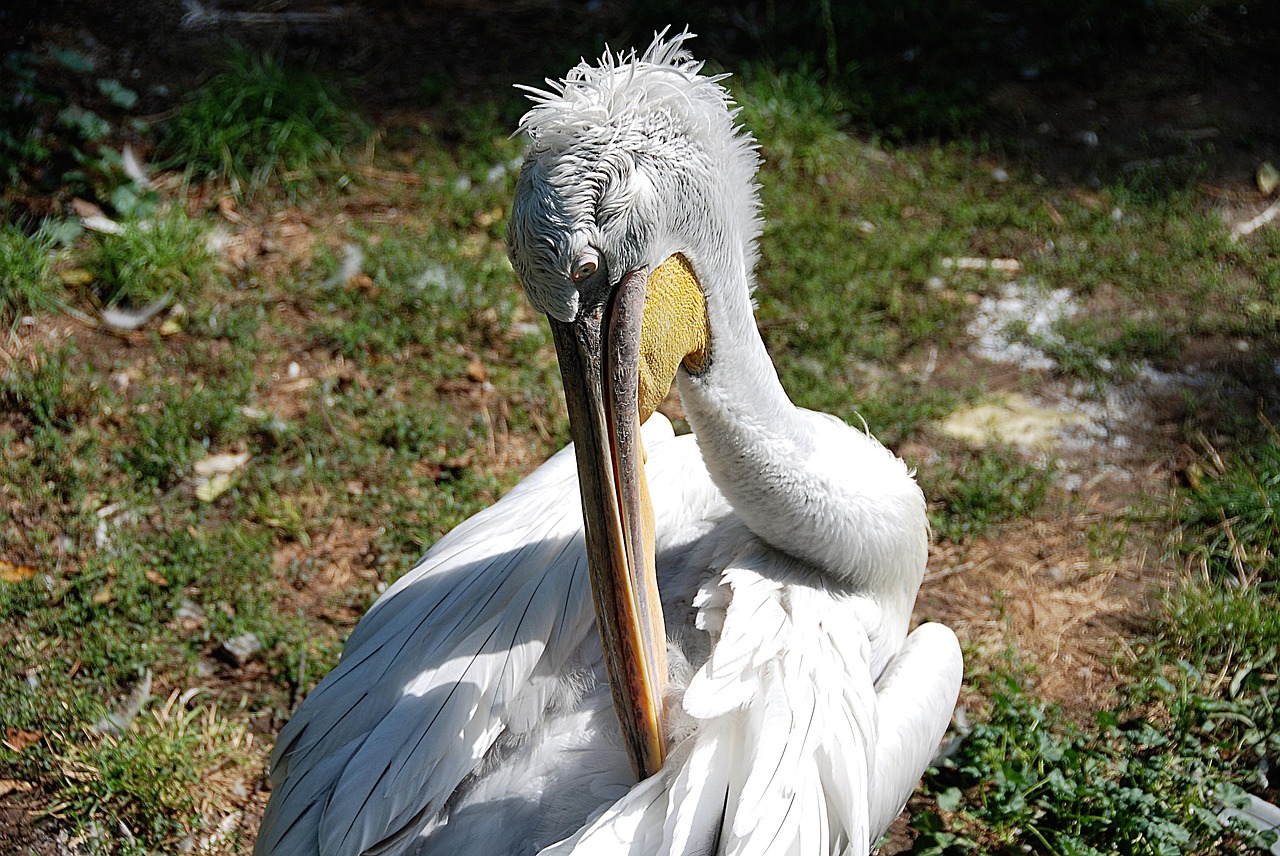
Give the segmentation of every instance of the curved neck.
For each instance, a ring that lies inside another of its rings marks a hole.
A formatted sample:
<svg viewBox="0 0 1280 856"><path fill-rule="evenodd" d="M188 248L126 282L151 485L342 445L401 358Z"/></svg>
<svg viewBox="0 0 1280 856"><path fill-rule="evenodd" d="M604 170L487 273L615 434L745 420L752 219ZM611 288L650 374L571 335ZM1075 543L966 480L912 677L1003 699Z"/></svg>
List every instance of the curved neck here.
<svg viewBox="0 0 1280 856"><path fill-rule="evenodd" d="M868 435L832 418L797 408L785 393L756 326L750 302L746 253L740 250L738 256L690 258L704 283L712 339L705 371L695 375L683 369L677 377L684 407L711 477L744 523L771 546L812 564L845 590L892 601L889 635L900 640L927 558L927 518L922 494L903 462Z"/></svg>
<svg viewBox="0 0 1280 856"><path fill-rule="evenodd" d="M693 407L688 417L697 434L709 440L725 432L736 433L739 428L762 431L779 439L793 438L802 428L797 409L783 388L756 324L751 303L747 271L744 260L726 260L728 270L718 269L722 265L702 265L710 341L705 368L696 374L681 373L680 391Z"/></svg>
<svg viewBox="0 0 1280 856"><path fill-rule="evenodd" d="M677 380L685 412L711 476L749 528L781 550L807 559L819 559L799 543L790 543L785 533L770 531L767 518L795 514L796 485L805 481L806 464L813 456L815 440L810 423L787 397L755 323L750 298L748 260L740 250L736 255L690 256L706 294L711 341L705 370L695 374L682 369Z"/></svg>

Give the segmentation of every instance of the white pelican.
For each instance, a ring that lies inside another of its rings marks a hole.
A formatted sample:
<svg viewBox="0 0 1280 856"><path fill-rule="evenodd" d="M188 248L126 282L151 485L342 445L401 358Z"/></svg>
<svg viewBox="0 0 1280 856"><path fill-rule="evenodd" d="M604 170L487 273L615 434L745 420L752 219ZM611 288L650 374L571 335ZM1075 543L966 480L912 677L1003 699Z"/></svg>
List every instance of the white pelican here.
<svg viewBox="0 0 1280 856"><path fill-rule="evenodd" d="M936 624L905 633L928 551L925 503L907 467L873 438L827 415L796 408L784 393L754 323L750 298L758 232L755 143L735 122L728 94L682 49L688 34L655 41L643 55L605 55L597 67L583 63L534 98L520 128L530 139L508 233L510 257L532 305L550 317L576 439L494 505L452 531L377 601L353 632L338 666L313 690L280 735L272 759L274 788L257 841L257 854L576 853L865 854L903 805L939 743L956 700L962 668L955 634ZM677 438L661 415L647 420L675 378L694 435Z"/></svg>

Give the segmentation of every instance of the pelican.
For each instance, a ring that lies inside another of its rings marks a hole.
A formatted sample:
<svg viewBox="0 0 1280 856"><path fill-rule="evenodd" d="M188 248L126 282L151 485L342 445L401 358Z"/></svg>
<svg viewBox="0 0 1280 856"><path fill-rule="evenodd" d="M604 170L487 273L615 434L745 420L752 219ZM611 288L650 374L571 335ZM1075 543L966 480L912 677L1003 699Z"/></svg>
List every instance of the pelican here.
<svg viewBox="0 0 1280 856"><path fill-rule="evenodd" d="M963 665L955 634L937 623L906 631L928 552L925 501L906 465L864 431L788 400L754 323L751 298L758 232L757 151L722 85L685 51L688 33L656 39L644 53L609 54L536 91L519 129L530 139L507 231L509 256L530 303L550 319L575 440L489 508L454 529L378 599L351 634L339 663L304 701L279 736L272 758L272 792L254 851L259 854L865 854L903 806L947 729ZM693 434L680 437L655 409L675 381Z"/></svg>

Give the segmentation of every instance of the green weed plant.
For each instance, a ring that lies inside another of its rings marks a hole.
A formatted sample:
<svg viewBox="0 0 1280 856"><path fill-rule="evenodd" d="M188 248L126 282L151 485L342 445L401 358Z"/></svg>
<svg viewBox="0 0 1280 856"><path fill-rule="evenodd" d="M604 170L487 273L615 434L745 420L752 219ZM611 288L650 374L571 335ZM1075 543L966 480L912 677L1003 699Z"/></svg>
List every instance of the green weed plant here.
<svg viewBox="0 0 1280 856"><path fill-rule="evenodd" d="M352 111L337 88L327 79L307 69L286 63L282 56L270 53L255 53L239 47L231 49L223 67L190 96L164 130L161 148L169 154L169 163L188 172L196 181L210 178L230 182L237 194L255 191L274 181L295 192L325 169L337 166L346 147L364 136L366 126Z"/></svg>

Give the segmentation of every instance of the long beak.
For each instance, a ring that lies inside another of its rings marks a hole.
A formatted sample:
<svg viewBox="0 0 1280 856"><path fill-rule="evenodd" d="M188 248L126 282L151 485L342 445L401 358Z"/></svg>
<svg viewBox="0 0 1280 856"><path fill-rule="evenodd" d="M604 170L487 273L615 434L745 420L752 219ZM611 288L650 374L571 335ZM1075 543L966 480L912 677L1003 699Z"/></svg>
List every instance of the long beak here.
<svg viewBox="0 0 1280 856"><path fill-rule="evenodd" d="M585 311L574 323L551 321L564 387L576 453L586 529L586 545L597 620L616 708L631 761L640 780L660 768L665 752L662 725L667 668L664 624L656 582L653 515L644 474L637 397L640 351L640 333L646 283L644 270L628 273L608 300Z"/></svg>

